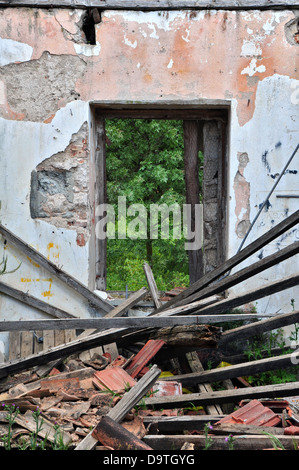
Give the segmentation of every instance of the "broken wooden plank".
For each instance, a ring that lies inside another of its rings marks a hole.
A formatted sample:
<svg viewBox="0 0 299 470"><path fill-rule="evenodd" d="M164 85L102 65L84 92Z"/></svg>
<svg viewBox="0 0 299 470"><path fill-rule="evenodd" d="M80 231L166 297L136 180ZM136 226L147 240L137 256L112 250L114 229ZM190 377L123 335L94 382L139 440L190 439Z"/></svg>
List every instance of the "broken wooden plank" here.
<svg viewBox="0 0 299 470"><path fill-rule="evenodd" d="M205 288L210 284L218 279L223 275L228 272L243 261L266 245L290 229L299 222L299 209L296 212L278 224L235 255L227 260L222 265L205 275L174 298L155 311L156 314L160 311L168 309L178 304L181 300L185 299L201 289Z"/></svg>
<svg viewBox="0 0 299 470"><path fill-rule="evenodd" d="M162 307L162 303L159 299L159 295L156 283L153 275L152 270L148 263L145 262L143 266L144 271L148 284L149 289L154 303L156 308Z"/></svg>
<svg viewBox="0 0 299 470"><path fill-rule="evenodd" d="M162 371L154 364L149 371L138 381L136 385L129 390L122 398L109 412L107 416L116 422L120 423L128 413L144 396L151 388L154 384ZM80 443L74 450L91 450L95 447L97 443L97 439L92 435L93 429Z"/></svg>
<svg viewBox="0 0 299 470"><path fill-rule="evenodd" d="M0 281L0 292L14 299L39 310L44 313L48 314L57 318L77 318L70 313L53 306L29 294L12 287Z"/></svg>
<svg viewBox="0 0 299 470"><path fill-rule="evenodd" d="M160 328L150 335L150 339L160 339L165 341L169 347L179 347L184 346L193 347L194 349L201 348L217 347L217 345L221 335L221 331L219 327L208 325L193 324L193 325L174 326L170 327Z"/></svg>
<svg viewBox="0 0 299 470"><path fill-rule="evenodd" d="M183 434L174 436L172 435L151 435L149 434L143 437L144 442L151 446L154 450L158 450L162 451L169 450L173 451L181 449L182 445L186 442L194 444L194 450L200 450L205 449L206 441L206 437L203 435L187 435ZM270 436L256 435L247 435L245 434L240 436L238 435L234 436L233 447L234 450L260 450L273 449L273 441ZM289 450L294 450L294 445L299 445L299 436L284 436L277 436L284 449ZM228 441L222 436L218 436L214 435L212 438L212 445L208 450L229 450Z"/></svg>
<svg viewBox="0 0 299 470"><path fill-rule="evenodd" d="M36 422L32 414L32 410L28 410L24 415L18 414L15 418L15 423L28 430L31 432L36 432L37 427ZM55 436L57 432L52 422L48 420L43 416L43 424L38 431L38 435L43 439L47 438L51 442L55 442ZM64 444L67 445L71 443L72 439L70 434L60 429L61 434L61 438ZM8 416L8 412L3 411L1 419L5 419L5 415ZM39 407L35 406L35 410Z"/></svg>
<svg viewBox="0 0 299 470"><path fill-rule="evenodd" d="M191 313L195 314L199 313L203 315L206 314L217 314L224 313L238 307L254 301L267 296L280 292L284 290L299 285L299 274L295 274L265 285L262 287L237 295L230 297L232 298L225 299L213 305L199 310Z"/></svg>
<svg viewBox="0 0 299 470"><path fill-rule="evenodd" d="M208 383L220 381L227 379L257 374L272 370L276 370L283 369L287 367L291 367L295 363L291 361L295 358L294 353L290 353L279 356L262 359L214 369L205 371L180 375L176 375L171 377L165 377L162 379L166 381L171 380L175 380L180 382L185 387L199 385L197 384L208 382Z"/></svg>
<svg viewBox="0 0 299 470"><path fill-rule="evenodd" d="M204 372L204 369L200 361L196 352L197 351L192 351L194 352L187 353L186 356L191 370L194 374L202 372ZM219 405L215 404L217 405L208 405L205 407L207 414L212 415L221 415L224 413L223 412ZM214 391L209 383L200 383L202 384L198 384L197 383L199 392L204 393L208 393Z"/></svg>
<svg viewBox="0 0 299 470"><path fill-rule="evenodd" d="M241 435L257 435L262 434L266 432L270 433L273 435L279 436L284 435L284 429L280 427L270 426L262 426L242 424L234 424L225 423L219 424L214 425L210 431L210 433L215 434L225 434L230 435L228 434Z"/></svg>
<svg viewBox="0 0 299 470"><path fill-rule="evenodd" d="M196 406L204 406L208 404L216 404L238 402L243 399L262 398L267 397L271 398L293 396L299 395L299 382L293 382L291 383L270 385L264 386L234 389L235 390L221 391L217 391L204 394L195 393L179 395L170 397L153 397L145 399L145 405L151 407L160 409L163 408L181 408L191 403Z"/></svg>
<svg viewBox="0 0 299 470"><path fill-rule="evenodd" d="M255 320L260 317L257 313L247 314L235 314L207 315L182 316L140 317L118 317L109 319L106 317L99 318L53 319L24 320L16 321L0 321L0 331L32 331L38 328L42 329L43 331L50 330L81 329L104 330L111 329L112 327L119 328L143 328L147 327L154 328L169 328L192 325L205 325L229 322L240 320L246 321L251 320ZM266 317L272 316L271 314L267 314Z"/></svg>
<svg viewBox="0 0 299 470"><path fill-rule="evenodd" d="M92 436L103 445L118 451L121 450L143 450L148 451L153 449L146 444L140 439L136 436L130 432L118 423L110 418L109 415L100 417L102 418L92 432Z"/></svg>
<svg viewBox="0 0 299 470"><path fill-rule="evenodd" d="M122 303L115 307L109 312L105 315L105 318L115 317L123 315L125 312L134 306L141 300L144 298L147 293L147 289L144 287L133 293L126 299L122 301Z"/></svg>
<svg viewBox="0 0 299 470"><path fill-rule="evenodd" d="M220 340L220 347L224 347L228 343L233 341L237 339L243 339L247 338L269 331L290 325L292 325L299 322L299 310L290 313L278 314L271 318L258 321L249 325L245 325L234 329L223 332L222 336Z"/></svg>
<svg viewBox="0 0 299 470"><path fill-rule="evenodd" d="M75 292L80 294L92 304L103 312L109 312L112 310L112 306L108 302L104 300L75 278L61 269L32 247L30 246L14 234L1 224L0 225L0 233L8 243L12 245L41 266L46 269L71 288L75 290Z"/></svg>
<svg viewBox="0 0 299 470"><path fill-rule="evenodd" d="M213 415L206 414L191 415L186 414L181 416L151 415L142 416L143 422L146 428L149 429L149 433L153 433L150 430L155 429L161 434L183 434L184 431L203 431L206 425L212 425L217 422L226 415L221 415L217 414Z"/></svg>
<svg viewBox="0 0 299 470"><path fill-rule="evenodd" d="M299 253L299 242L295 242L290 245L256 262L229 276L219 281L211 286L209 286L179 302L175 304L178 306L188 304L212 295L218 294L242 282L283 261Z"/></svg>

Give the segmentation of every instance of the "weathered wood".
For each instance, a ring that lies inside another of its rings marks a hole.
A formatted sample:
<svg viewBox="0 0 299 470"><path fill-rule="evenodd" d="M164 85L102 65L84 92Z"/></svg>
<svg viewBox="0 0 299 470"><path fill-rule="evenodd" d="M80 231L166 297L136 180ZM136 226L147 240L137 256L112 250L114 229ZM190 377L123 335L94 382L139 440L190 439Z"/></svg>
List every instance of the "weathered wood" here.
<svg viewBox="0 0 299 470"><path fill-rule="evenodd" d="M259 315L254 313L250 314L239 314L234 314L183 316L143 317L116 317L111 319L106 317L100 318L52 319L23 320L17 321L0 321L0 331L32 331L38 329L45 331L50 330L81 329L105 330L113 327L118 328L143 328L147 327L156 328L171 328L180 326L197 325L204 325L222 323L240 320L245 321L259 319Z"/></svg>
<svg viewBox="0 0 299 470"><path fill-rule="evenodd" d="M219 343L219 347L224 347L228 343L233 341L237 339L243 339L247 338L269 331L290 325L292 325L299 322L299 310L290 313L278 314L273 317L273 318L261 320L257 322L253 323L249 325L245 325L234 329L223 332L222 336Z"/></svg>
<svg viewBox="0 0 299 470"><path fill-rule="evenodd" d="M36 423L32 415L32 411L27 411L24 415L18 414L15 419L15 423L28 430L31 432L36 432ZM38 430L38 435L42 438L47 438L50 442L54 442L56 430L52 422L43 417L43 425L39 431ZM72 440L71 435L65 431L61 430L61 437L65 445L71 444ZM8 412L2 412L4 420L5 419L5 415L8 416Z"/></svg>
<svg viewBox="0 0 299 470"><path fill-rule="evenodd" d="M225 391L217 391L204 394L192 393L168 397L166 396L146 398L145 403L146 406L153 407L157 409L166 408L181 408L191 403L196 406L203 406L208 404L237 403L243 399L264 398L266 397L271 398L292 396L296 396L299 392L299 382L292 382L292 383L242 388Z"/></svg>
<svg viewBox="0 0 299 470"><path fill-rule="evenodd" d="M192 373L196 374L197 373L204 372L204 369L200 361L196 352L196 351L185 354L188 361ZM222 415L223 413L219 405L208 405L205 407L207 414L212 415ZM203 384L198 384L198 391L202 393L208 393L214 391L209 383L201 383Z"/></svg>
<svg viewBox="0 0 299 470"><path fill-rule="evenodd" d="M0 0L0 5L8 7L32 7L47 8L51 7L70 8L77 8L96 7L102 9L117 10L119 9L124 10L129 9L146 11L150 10L197 9L226 9L230 10L263 9L269 9L296 8L296 0L238 0L240 1L231 0L227 1L223 0L217 0L214 2L207 0L153 0L149 1L145 0L59 0L51 0L51 3L47 0Z"/></svg>
<svg viewBox="0 0 299 470"><path fill-rule="evenodd" d="M92 432L92 436L103 445L113 449L117 451L120 450L146 450L144 451L152 450L152 448L146 444L136 436L130 432L125 428L112 419L108 416L102 416L99 422Z"/></svg>
<svg viewBox="0 0 299 470"><path fill-rule="evenodd" d="M12 287L0 281L0 292L23 303L52 316L59 318L77 318L70 313L53 306L29 294Z"/></svg>
<svg viewBox="0 0 299 470"><path fill-rule="evenodd" d="M218 302L218 303L213 305L194 312L191 314L196 314L199 312L204 315L207 314L217 314L224 313L238 307L254 301L267 296L280 292L284 290L299 285L299 274L295 274L297 275L292 275L265 285L263 287L238 295L232 297Z"/></svg>
<svg viewBox="0 0 299 470"><path fill-rule="evenodd" d="M199 182L199 164L198 153L200 148L199 145L199 136L198 121L187 121L183 120L184 138L184 170L186 193L186 203L190 208L190 219L187 225L190 231L188 235L189 244L191 244L191 234L202 230L202 220L199 221L199 228L196 224L197 215L195 209L199 207L200 201L200 195L202 191ZM189 262L189 279L191 284L201 278L204 272L203 263L203 256L202 247L201 245L194 249L187 250Z"/></svg>
<svg viewBox="0 0 299 470"><path fill-rule="evenodd" d="M218 327L207 325L185 325L181 326L177 326L162 328L150 335L150 339L160 339L165 341L168 346L180 347L181 346L187 346L197 348L203 348L216 347L220 337L221 333Z"/></svg>
<svg viewBox="0 0 299 470"><path fill-rule="evenodd" d="M121 422L127 414L143 397L152 387L162 371L154 364L148 372L139 380L135 386L131 388L113 408L109 411L107 416L116 422L121 424ZM91 450L95 447L97 443L97 439L93 435L93 429L80 443L74 450Z"/></svg>
<svg viewBox="0 0 299 470"><path fill-rule="evenodd" d="M226 261L220 266L212 271L204 275L201 279L190 286L175 297L156 310L153 314L155 314L159 312L170 308L177 305L181 300L185 299L201 289L203 289L239 264L250 256L294 226L299 222L299 210L278 224L235 255Z"/></svg>
<svg viewBox="0 0 299 470"><path fill-rule="evenodd" d="M280 436L284 435L284 429L282 428L271 426L258 426L254 425L238 424L224 423L222 424L214 425L210 431L210 433L215 434L224 434L229 435L227 434L240 435L255 435L264 434L265 432L269 433L273 435Z"/></svg>
<svg viewBox="0 0 299 470"><path fill-rule="evenodd" d="M0 223L0 233L8 243L12 245L29 257L41 266L46 269L71 288L75 290L75 292L80 294L102 312L108 312L113 309L109 303L102 299L87 287L72 276L56 266L56 265L32 247L30 246L2 225Z"/></svg>
<svg viewBox="0 0 299 470"><path fill-rule="evenodd" d="M186 303L190 304L195 301L220 293L240 283L273 266L299 253L299 242L296 242L282 249L275 253L270 255L255 263L225 278L213 285L205 288L200 291L177 303L176 306L185 305Z"/></svg>
<svg viewBox="0 0 299 470"><path fill-rule="evenodd" d="M148 284L151 295L152 298L156 308L158 308L162 306L162 304L160 300L159 299L159 295L155 280L153 275L152 270L148 263L144 263L143 267L144 271Z"/></svg>
<svg viewBox="0 0 299 470"><path fill-rule="evenodd" d="M44 351L27 357L22 360L14 360L0 364L0 378L10 374L22 371L38 365L42 365L54 360L63 358L75 353L114 342L117 339L122 337L126 331L125 329L115 329L106 331L103 333L98 333L92 334L83 338L79 338L61 346L52 347L49 351Z"/></svg>
<svg viewBox="0 0 299 470"><path fill-rule="evenodd" d="M206 414L190 415L187 414L179 416L153 416L147 415L142 417L144 425L147 430L149 427L149 434L153 433L152 432L152 428L156 429L160 434L183 434L184 431L190 431L194 430L199 431L203 431L205 426L209 424L213 425L226 415L219 415L218 413L213 415Z"/></svg>
<svg viewBox="0 0 299 470"><path fill-rule="evenodd" d="M141 300L144 298L147 293L147 289L144 287L131 294L128 298L124 300L110 312L105 315L105 318L115 317L123 315L125 312L134 306Z"/></svg>
<svg viewBox="0 0 299 470"><path fill-rule="evenodd" d="M258 374L268 371L282 369L293 366L292 359L296 359L295 353L291 353L284 355L262 359L224 367L200 372L172 376L163 378L164 381L175 380L181 382L184 387L199 385L198 384L207 382L210 383L232 378Z"/></svg>
<svg viewBox="0 0 299 470"><path fill-rule="evenodd" d="M185 435L183 434L174 436L172 435L151 435L149 434L143 437L144 442L151 446L155 450L159 450L164 451L169 450L173 451L181 449L181 446L186 442L193 443L195 450L201 450L205 448L206 440L205 436L201 435ZM260 435L249 435L235 436L234 439L233 446L234 450L258 450L273 449L273 442L269 436L265 436L258 434ZM286 450L294 450L294 444L299 445L299 436L277 436L280 442ZM212 437L213 443L209 450L229 450L228 443L223 436L215 436Z"/></svg>
<svg viewBox="0 0 299 470"><path fill-rule="evenodd" d="M102 117L96 120L96 138L95 161L96 176L95 185L95 215L99 217L97 221L96 226L100 223L101 219L106 217L106 213L101 211L101 209L99 214L98 211L107 201L107 188L106 165L106 154L105 131L105 121ZM96 235L95 266L96 288L105 292L107 281L107 236L99 236L96 229Z"/></svg>

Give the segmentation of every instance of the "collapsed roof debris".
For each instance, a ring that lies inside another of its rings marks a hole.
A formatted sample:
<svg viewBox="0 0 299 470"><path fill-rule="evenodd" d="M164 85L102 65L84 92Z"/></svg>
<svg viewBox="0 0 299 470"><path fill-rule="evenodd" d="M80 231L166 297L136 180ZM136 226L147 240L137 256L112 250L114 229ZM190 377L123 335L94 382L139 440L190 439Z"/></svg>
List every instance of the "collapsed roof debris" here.
<svg viewBox="0 0 299 470"><path fill-rule="evenodd" d="M236 273L221 278L224 274L298 222L299 216L297 212L186 289L168 293L171 299L166 301L160 299L154 282L150 282L149 289L154 308L142 316L123 316L128 310L138 306L147 293L145 288L133 294L115 307L108 300L97 303L106 316L82 320L44 303L0 282L1 293L15 298L50 315L53 319L29 320L0 323L1 331L8 331L21 341L29 338L35 342L47 332L78 331L63 342L23 357L18 356L20 350L15 349L15 356L0 365L0 400L3 405L0 415L0 433L3 449L7 443L10 413L18 408L11 434L12 448L18 448L21 438L26 441L35 428L33 413L37 410L43 425L38 431L39 437L45 439L50 447L56 443L58 426L63 444L70 450L152 450L179 450L204 449L208 442L211 449L264 449L273 448L273 439L279 440L281 448L292 449L299 444L299 381L253 387L247 380L248 376L289 367L296 363L294 352L250 361L232 353L231 348L235 340L246 340L256 335L299 322L299 311L274 315L252 312L227 314L234 308L298 284L298 276L291 276L238 296L223 298L222 294L228 287L241 283L258 272L298 253L299 241ZM0 233L6 233L9 243L15 243L46 267L53 269L51 263L0 225ZM69 285L80 288L81 294L92 301L92 292L56 267L56 274ZM221 325L233 320L243 321L243 325L223 331ZM221 383L221 390L213 390L214 383ZM152 276L147 265L148 279Z"/></svg>

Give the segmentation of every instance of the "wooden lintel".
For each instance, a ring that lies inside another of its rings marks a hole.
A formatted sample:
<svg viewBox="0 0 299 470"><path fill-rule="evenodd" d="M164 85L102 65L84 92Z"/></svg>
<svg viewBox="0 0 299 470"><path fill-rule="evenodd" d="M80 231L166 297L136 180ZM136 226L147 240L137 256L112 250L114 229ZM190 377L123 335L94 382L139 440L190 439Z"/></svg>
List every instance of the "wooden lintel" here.
<svg viewBox="0 0 299 470"><path fill-rule="evenodd" d="M144 11L161 10L185 10L194 9L198 10L203 9L241 10L256 9L285 9L296 8L296 0L243 0L215 0L214 2L207 0L149 0L66 0L34 0L0 0L0 6L11 7L62 8L80 8L98 8L102 10L140 10Z"/></svg>

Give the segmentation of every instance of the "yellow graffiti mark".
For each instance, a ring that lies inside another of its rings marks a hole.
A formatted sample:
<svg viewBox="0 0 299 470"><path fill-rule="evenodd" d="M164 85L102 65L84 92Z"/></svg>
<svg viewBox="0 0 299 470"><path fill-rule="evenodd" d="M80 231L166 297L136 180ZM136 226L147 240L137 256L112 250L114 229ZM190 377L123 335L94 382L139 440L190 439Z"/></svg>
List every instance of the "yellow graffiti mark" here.
<svg viewBox="0 0 299 470"><path fill-rule="evenodd" d="M52 279L50 279L49 290L42 292L42 294L44 297L48 297L48 298L53 296L53 294L51 292L52 283Z"/></svg>
<svg viewBox="0 0 299 470"><path fill-rule="evenodd" d="M53 247L54 249L54 243L50 242L47 246L48 255L47 258L50 259L50 251ZM51 256L54 258L59 258L59 251L55 252L51 251ZM55 247L58 251L59 249L59 244L58 246L56 243Z"/></svg>
<svg viewBox="0 0 299 470"><path fill-rule="evenodd" d="M29 278L21 278L21 282L38 282L42 281L43 282L47 282L52 283L53 281L53 279L51 278L44 278L40 279L40 278L33 279Z"/></svg>
<svg viewBox="0 0 299 470"><path fill-rule="evenodd" d="M39 268L41 266L39 264L35 262L28 256L27 257L27 258L31 264L35 265L34 266Z"/></svg>
<svg viewBox="0 0 299 470"><path fill-rule="evenodd" d="M41 292L43 293L41 294L45 297L49 297L48 298L53 296L53 295L50 290L48 291Z"/></svg>

